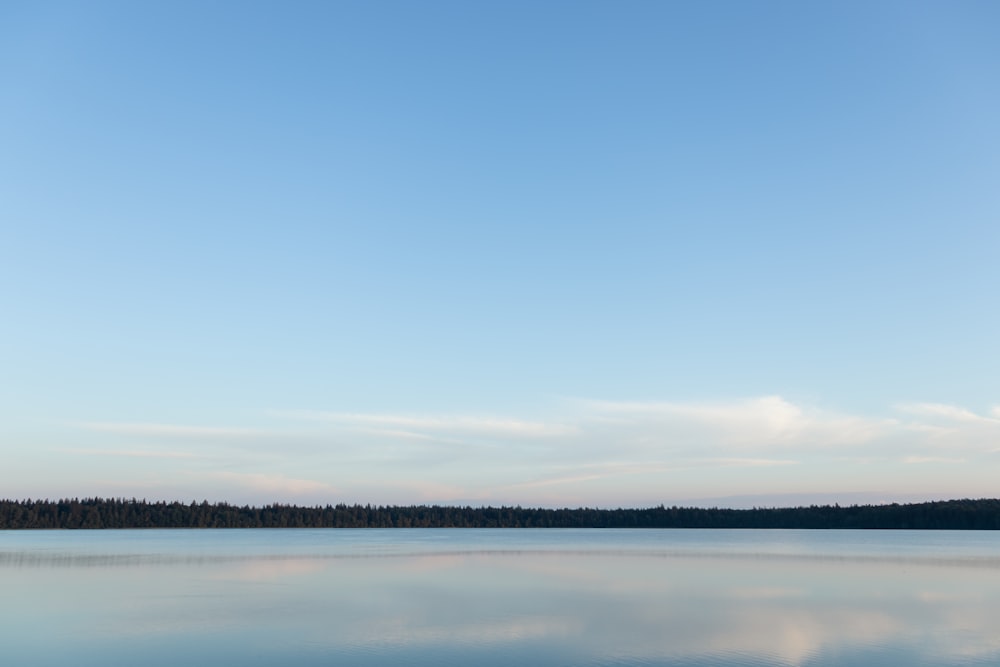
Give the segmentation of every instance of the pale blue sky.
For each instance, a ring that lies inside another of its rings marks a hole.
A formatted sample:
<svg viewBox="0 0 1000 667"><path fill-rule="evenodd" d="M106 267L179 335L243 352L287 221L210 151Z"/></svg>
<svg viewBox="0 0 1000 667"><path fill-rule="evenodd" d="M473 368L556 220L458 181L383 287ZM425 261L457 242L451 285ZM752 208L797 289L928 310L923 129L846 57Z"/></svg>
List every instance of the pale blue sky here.
<svg viewBox="0 0 1000 667"><path fill-rule="evenodd" d="M0 16L0 497L123 496L253 502L489 503L605 506L700 502L738 504L997 496L1000 456L1000 7L995 2L906 2L431 2L253 3L7 2Z"/></svg>

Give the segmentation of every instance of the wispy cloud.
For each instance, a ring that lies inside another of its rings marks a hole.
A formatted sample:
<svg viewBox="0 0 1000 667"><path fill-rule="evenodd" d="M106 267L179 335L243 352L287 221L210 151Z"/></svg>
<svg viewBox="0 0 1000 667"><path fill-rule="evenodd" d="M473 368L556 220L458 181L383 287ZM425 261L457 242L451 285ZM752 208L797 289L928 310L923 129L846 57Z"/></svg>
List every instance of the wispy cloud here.
<svg viewBox="0 0 1000 667"><path fill-rule="evenodd" d="M1000 425L1000 407L995 407L990 411L994 416L990 417L979 415L967 409L952 405L935 403L912 403L897 405L898 409L904 412L918 416L943 418L951 421Z"/></svg>
<svg viewBox="0 0 1000 667"><path fill-rule="evenodd" d="M319 493L333 493L337 491L333 486L316 480L308 479L293 478L278 474L250 473L240 473L228 471L204 473L203 476L257 492L272 494L290 495L294 496Z"/></svg>
<svg viewBox="0 0 1000 667"><path fill-rule="evenodd" d="M910 416L906 427L909 431L917 433L924 437L913 444L925 447L931 451L913 452L921 456L936 456L935 451L946 451L945 458L953 458L958 451L967 454L997 451L997 444L1000 440L1000 417L983 415L963 407L939 403L908 403L896 405L896 409L902 413ZM995 415L995 408L988 414Z"/></svg>
<svg viewBox="0 0 1000 667"><path fill-rule="evenodd" d="M591 481L603 478L607 475L591 473L587 474L559 477L555 477L535 480L517 483L510 486L511 489L524 488L535 488L577 483Z"/></svg>
<svg viewBox="0 0 1000 667"><path fill-rule="evenodd" d="M908 456L903 459L904 463L911 464L930 464L947 463L957 464L966 462L966 458L953 458L934 456Z"/></svg>
<svg viewBox="0 0 1000 667"><path fill-rule="evenodd" d="M709 465L717 465L729 467L766 467L795 465L800 463L800 461L787 459L749 458L718 458L714 459L708 459L703 462Z"/></svg>
<svg viewBox="0 0 1000 667"><path fill-rule="evenodd" d="M814 409L807 410L779 396L766 396L725 402L635 402L583 401L582 405L594 419L643 425L648 431L696 437L703 441L716 441L730 444L820 446L864 443L878 437L897 423L891 419L876 419L830 413Z"/></svg>
<svg viewBox="0 0 1000 667"><path fill-rule="evenodd" d="M117 457L140 458L183 459L202 459L207 457L193 453L178 451L162 451L138 449L123 450L121 449L93 449L71 448L57 448L53 450L61 453L68 454L88 456L104 456Z"/></svg>
<svg viewBox="0 0 1000 667"><path fill-rule="evenodd" d="M621 462L608 462L584 464L573 466L566 466L567 470L577 471L536 478L510 485L511 489L527 489L576 484L628 476L651 475L688 470L698 468L736 468L745 467L750 468L795 465L799 461L784 459L712 458L703 459L680 459L671 464L659 461Z"/></svg>
<svg viewBox="0 0 1000 667"><path fill-rule="evenodd" d="M142 422L82 422L77 425L88 430L138 436L162 436L226 438L236 438L257 437L273 434L258 429L208 426L199 426Z"/></svg>
<svg viewBox="0 0 1000 667"><path fill-rule="evenodd" d="M529 438L569 436L580 432L576 426L559 423L531 421L505 418L468 416L423 416L368 413L348 413L313 411L280 411L271 414L291 419L300 419L323 422L343 426L376 427L405 430L410 434L445 433L468 434L502 437L525 437Z"/></svg>
<svg viewBox="0 0 1000 667"><path fill-rule="evenodd" d="M272 411L268 430L229 426L93 421L79 425L93 435L62 452L80 456L177 460L180 472L168 473L163 465L142 469L163 476L185 474L189 495L201 497L206 489L215 497L372 500L382 502L504 502L561 505L574 502L643 503L682 498L792 493L873 492L903 492L903 480L917 488L961 488L962 494L974 491L961 483L973 477L988 479L990 466L996 466L1000 419L955 406L931 402L900 405L880 416L834 412L774 395L722 401L610 401L571 398L533 410L531 419L522 415L442 414L317 411ZM99 434L113 434L149 440L102 446Z"/></svg>

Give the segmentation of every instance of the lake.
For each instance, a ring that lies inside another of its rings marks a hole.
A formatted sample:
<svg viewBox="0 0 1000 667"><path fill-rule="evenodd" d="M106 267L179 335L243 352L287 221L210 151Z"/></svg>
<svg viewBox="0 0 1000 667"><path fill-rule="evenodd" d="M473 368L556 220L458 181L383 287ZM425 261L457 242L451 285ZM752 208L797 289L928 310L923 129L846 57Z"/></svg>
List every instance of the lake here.
<svg viewBox="0 0 1000 667"><path fill-rule="evenodd" d="M413 665L488 665L851 666L1000 665L1000 534L993 532L689 530L397 529L0 531L0 648L5 666L42 667Z"/></svg>

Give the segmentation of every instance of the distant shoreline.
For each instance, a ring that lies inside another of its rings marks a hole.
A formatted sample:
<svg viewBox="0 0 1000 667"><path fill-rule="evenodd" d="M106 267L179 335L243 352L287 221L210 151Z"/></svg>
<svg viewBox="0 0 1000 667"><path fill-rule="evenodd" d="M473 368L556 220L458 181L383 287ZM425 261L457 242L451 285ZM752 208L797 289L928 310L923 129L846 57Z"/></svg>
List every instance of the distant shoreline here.
<svg viewBox="0 0 1000 667"><path fill-rule="evenodd" d="M795 507L739 509L656 506L651 508L633 509L486 507L427 505L396 506L345 504L306 507L282 504L256 506L201 502L190 503L123 499L90 498L57 500L0 500L0 530L43 529L204 528L675 528L770 529L1000 530L1000 499L966 499L904 504L868 505L816 505Z"/></svg>

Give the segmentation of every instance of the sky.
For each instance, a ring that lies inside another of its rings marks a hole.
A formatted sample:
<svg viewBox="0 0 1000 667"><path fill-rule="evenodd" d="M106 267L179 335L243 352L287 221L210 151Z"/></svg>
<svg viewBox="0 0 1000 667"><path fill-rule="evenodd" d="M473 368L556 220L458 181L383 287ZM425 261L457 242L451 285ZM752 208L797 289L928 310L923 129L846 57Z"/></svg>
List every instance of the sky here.
<svg viewBox="0 0 1000 667"><path fill-rule="evenodd" d="M1000 4L984 1L430 2L13 2L0 8L0 498L117 497L191 501L631 507L671 505L764 506L911 501L1000 496Z"/></svg>

